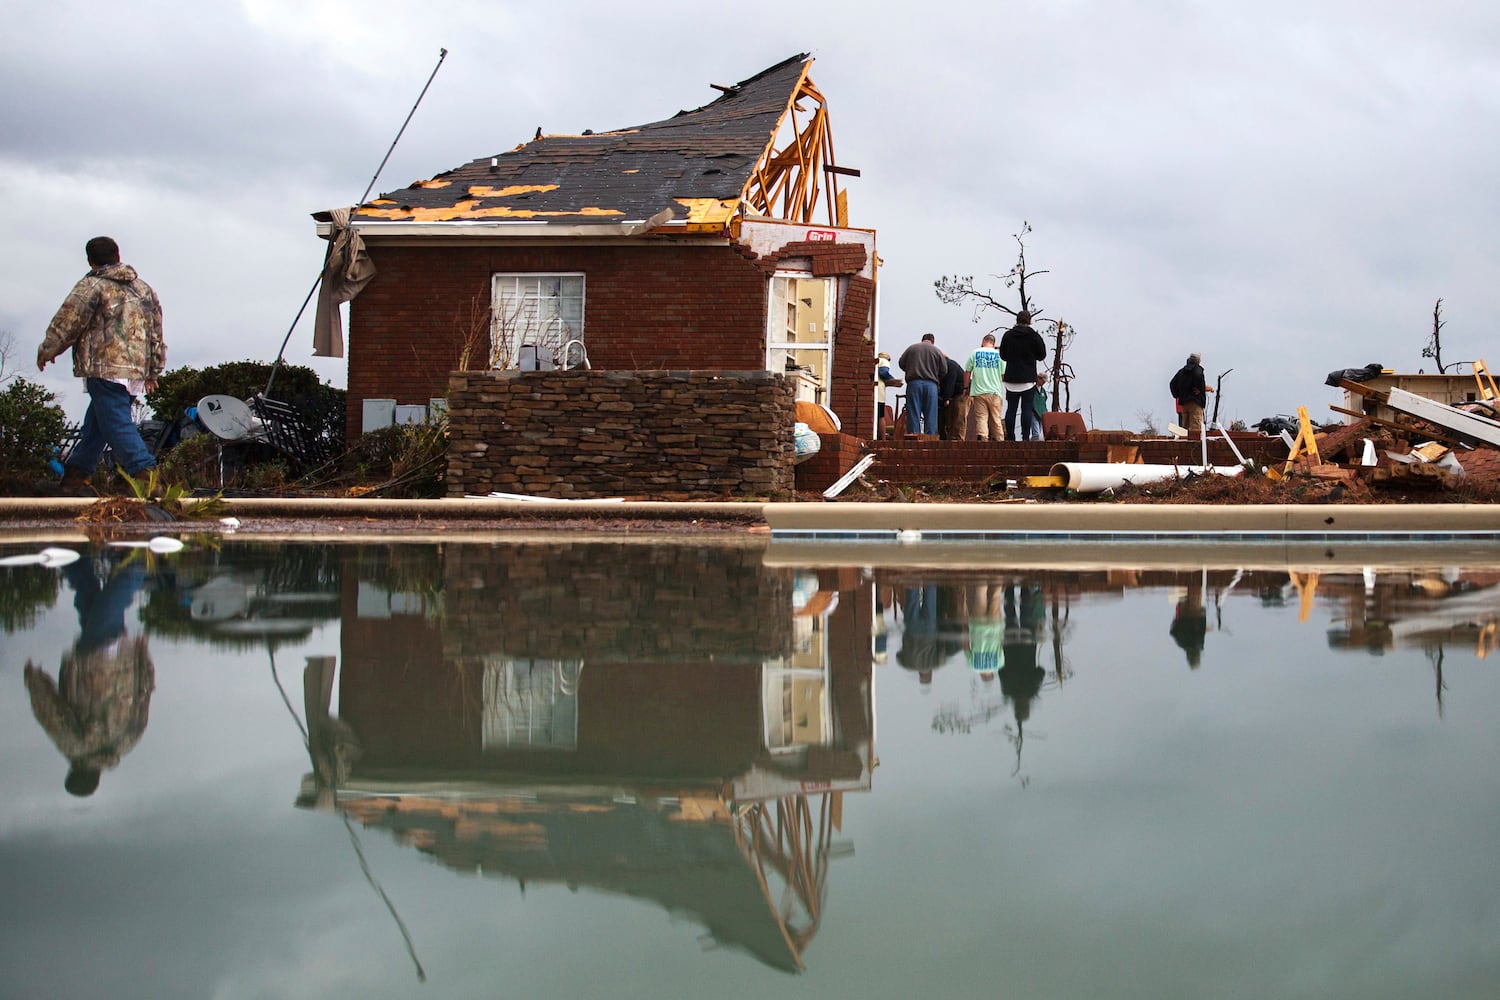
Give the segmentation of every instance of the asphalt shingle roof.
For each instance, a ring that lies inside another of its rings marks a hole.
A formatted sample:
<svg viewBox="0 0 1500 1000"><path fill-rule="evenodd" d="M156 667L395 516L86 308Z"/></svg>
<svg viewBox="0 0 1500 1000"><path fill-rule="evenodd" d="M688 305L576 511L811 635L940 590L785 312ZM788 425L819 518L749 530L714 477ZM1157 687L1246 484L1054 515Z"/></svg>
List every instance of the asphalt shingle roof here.
<svg viewBox="0 0 1500 1000"><path fill-rule="evenodd" d="M525 221L559 224L620 223L646 220L669 208L675 220L710 222L726 220L736 206L755 167L772 145L782 119L797 91L812 59L801 53L748 78L711 103L658 122L603 133L541 136L506 153L483 157L360 206L352 219L433 222L468 220Z"/></svg>

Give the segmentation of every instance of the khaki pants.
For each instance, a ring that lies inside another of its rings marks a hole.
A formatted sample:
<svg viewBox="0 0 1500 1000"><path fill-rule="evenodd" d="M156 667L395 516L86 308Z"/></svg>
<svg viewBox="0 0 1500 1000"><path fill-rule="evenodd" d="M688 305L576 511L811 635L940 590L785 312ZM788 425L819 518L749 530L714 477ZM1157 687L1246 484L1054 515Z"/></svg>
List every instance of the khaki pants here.
<svg viewBox="0 0 1500 1000"><path fill-rule="evenodd" d="M965 395L948 400L942 403L942 423L943 439L961 441L965 439L967 427L970 397Z"/></svg>
<svg viewBox="0 0 1500 1000"><path fill-rule="evenodd" d="M981 394L970 397L971 405L975 415L975 441L993 440L1004 440L1004 396L997 394Z"/></svg>
<svg viewBox="0 0 1500 1000"><path fill-rule="evenodd" d="M1203 406L1185 401L1182 405L1183 425L1189 432L1198 431L1202 427L1204 410Z"/></svg>

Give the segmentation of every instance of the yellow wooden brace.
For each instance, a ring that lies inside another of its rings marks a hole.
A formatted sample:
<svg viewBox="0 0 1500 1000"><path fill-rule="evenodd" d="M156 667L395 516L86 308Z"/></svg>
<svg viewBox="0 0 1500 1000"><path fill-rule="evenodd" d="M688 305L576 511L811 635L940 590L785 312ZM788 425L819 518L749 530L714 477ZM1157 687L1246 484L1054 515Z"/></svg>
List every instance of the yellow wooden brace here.
<svg viewBox="0 0 1500 1000"><path fill-rule="evenodd" d="M1296 459L1301 455L1307 455L1315 466L1322 463L1311 421L1305 406L1299 406L1297 411L1299 420L1299 430L1290 452L1283 471L1290 472Z"/></svg>
<svg viewBox="0 0 1500 1000"><path fill-rule="evenodd" d="M1491 401L1500 396L1500 389L1497 389L1495 379L1488 369L1484 361L1481 359L1473 362L1473 369L1481 400Z"/></svg>
<svg viewBox="0 0 1500 1000"><path fill-rule="evenodd" d="M1315 594L1319 580L1319 573L1315 571L1308 572L1304 576L1295 571L1289 571L1290 581L1299 593L1300 600L1299 609L1299 622L1304 623L1308 621L1313 606Z"/></svg>

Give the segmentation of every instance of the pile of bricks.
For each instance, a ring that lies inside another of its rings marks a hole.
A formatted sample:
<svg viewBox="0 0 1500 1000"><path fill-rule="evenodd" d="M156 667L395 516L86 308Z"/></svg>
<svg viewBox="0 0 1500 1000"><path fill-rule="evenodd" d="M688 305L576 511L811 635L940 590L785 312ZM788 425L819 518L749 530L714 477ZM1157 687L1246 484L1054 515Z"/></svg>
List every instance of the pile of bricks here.
<svg viewBox="0 0 1500 1000"><path fill-rule="evenodd" d="M550 372L483 371L454 373L449 380L448 494L456 496L502 492L564 499L617 498L650 500L697 500L789 497L794 487L794 388L783 374L764 371L574 371Z"/></svg>

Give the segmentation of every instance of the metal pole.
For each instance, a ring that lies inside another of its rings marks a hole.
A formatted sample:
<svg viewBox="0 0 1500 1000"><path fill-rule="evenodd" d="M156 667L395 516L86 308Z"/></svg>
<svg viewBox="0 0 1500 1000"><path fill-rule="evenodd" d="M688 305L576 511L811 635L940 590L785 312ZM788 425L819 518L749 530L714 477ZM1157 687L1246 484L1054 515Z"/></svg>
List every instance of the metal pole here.
<svg viewBox="0 0 1500 1000"><path fill-rule="evenodd" d="M356 207L364 203L373 189L380 175L429 88L447 55L447 48L440 48L439 58L417 98L371 178L365 190L356 203ZM272 367L263 395L269 398L272 386L291 336L319 286L323 272L321 268L285 335ZM328 258L325 252L325 267Z"/></svg>

